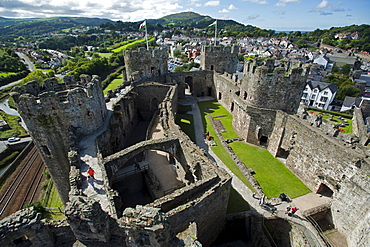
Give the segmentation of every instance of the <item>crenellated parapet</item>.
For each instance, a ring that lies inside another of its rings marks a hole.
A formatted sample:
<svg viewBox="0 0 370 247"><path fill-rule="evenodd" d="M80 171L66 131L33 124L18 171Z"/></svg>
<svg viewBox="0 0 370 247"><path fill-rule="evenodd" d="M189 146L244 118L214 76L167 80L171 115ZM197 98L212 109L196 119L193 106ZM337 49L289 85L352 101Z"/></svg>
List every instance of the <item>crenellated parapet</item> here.
<svg viewBox="0 0 370 247"><path fill-rule="evenodd" d="M124 50L124 58L126 70L127 80L130 81L137 81L146 78L150 78L156 76L160 76L168 72L168 67L167 63L168 57L167 48L157 48L148 50L144 48L140 48L136 50Z"/></svg>
<svg viewBox="0 0 370 247"><path fill-rule="evenodd" d="M238 61L238 46L202 46L201 51L201 66L200 66L202 70L213 70L219 73L227 72L232 74L236 72L236 69Z"/></svg>
<svg viewBox="0 0 370 247"><path fill-rule="evenodd" d="M272 59L268 59L264 61L258 61L252 60L246 61L244 68L244 73L243 82L241 88L244 92L246 103L251 106L269 109L277 109L285 111L289 113L295 113L299 106L300 95L304 89L309 71L309 65L303 65L298 61L294 61L291 63L286 60L282 60L277 63Z"/></svg>

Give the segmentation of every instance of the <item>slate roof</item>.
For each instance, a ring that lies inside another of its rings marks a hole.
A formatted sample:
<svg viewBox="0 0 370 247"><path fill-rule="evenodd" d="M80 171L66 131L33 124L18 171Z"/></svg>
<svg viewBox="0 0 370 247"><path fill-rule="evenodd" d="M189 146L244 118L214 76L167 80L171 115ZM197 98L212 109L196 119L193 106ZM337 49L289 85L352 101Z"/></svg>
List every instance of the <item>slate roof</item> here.
<svg viewBox="0 0 370 247"><path fill-rule="evenodd" d="M328 83L317 81L309 81L308 84L309 85L311 89L317 88L321 91L322 91L327 88L329 88L332 92L333 93L337 92L338 90L339 89L335 86L336 85L332 83Z"/></svg>
<svg viewBox="0 0 370 247"><path fill-rule="evenodd" d="M350 107L352 107L354 105L358 108L359 108L362 101L362 100L363 99L354 97L346 96L343 102L343 106Z"/></svg>

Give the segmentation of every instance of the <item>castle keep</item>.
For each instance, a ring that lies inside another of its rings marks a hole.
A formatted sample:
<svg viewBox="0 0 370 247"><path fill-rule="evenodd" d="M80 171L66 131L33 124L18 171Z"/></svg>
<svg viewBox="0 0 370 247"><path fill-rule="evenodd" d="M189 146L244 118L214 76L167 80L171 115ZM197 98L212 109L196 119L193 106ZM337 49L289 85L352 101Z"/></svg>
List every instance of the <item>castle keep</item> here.
<svg viewBox="0 0 370 247"><path fill-rule="evenodd" d="M167 73L167 52L162 49L129 51L124 52L127 81L104 99L99 77L83 75L79 81L66 76L63 84L58 84L56 79L47 79L41 88L35 81L16 89L12 95L49 170L66 207L65 213L68 223L48 223L40 220L40 215L28 209L19 212L3 220L0 226L1 244L15 246L14 241L25 236L35 245L46 246L68 244L78 241L86 245L129 246L209 246L223 228L231 184L230 176L209 159L206 153L192 142L175 123L178 101L185 98L185 90L189 89L193 96L210 96L218 100L233 116L233 125L239 136L249 143L266 147L270 153L285 160L285 165L313 191L318 192L324 189L331 192L331 204L318 213L322 214L346 237L348 246L369 246L370 211L368 201L370 192L368 139L364 118L369 117L368 110L356 110L354 115L353 134L339 135L337 129L324 121L320 122L299 105L300 95L306 83L309 66L284 60L246 61L242 79L236 75L237 47L204 46L201 53L201 71L172 73ZM85 176L88 165L94 167L98 181L93 190ZM259 243L260 236L252 230L251 235L252 243Z"/></svg>

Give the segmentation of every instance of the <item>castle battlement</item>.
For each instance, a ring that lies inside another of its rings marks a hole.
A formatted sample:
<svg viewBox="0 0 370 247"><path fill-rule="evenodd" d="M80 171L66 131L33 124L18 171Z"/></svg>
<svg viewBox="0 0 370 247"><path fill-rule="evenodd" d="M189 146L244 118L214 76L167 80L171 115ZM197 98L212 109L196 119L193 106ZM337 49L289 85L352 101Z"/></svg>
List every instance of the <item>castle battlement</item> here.
<svg viewBox="0 0 370 247"><path fill-rule="evenodd" d="M246 62L244 68L244 73L245 81L248 81L249 84L263 85L270 84L274 85L277 84L290 84L295 85L304 83L305 85L307 76L309 72L309 65L305 65L298 61L291 63L291 64L287 61L282 60L279 64L275 66L275 59L268 59L265 61L261 61L251 60Z"/></svg>
<svg viewBox="0 0 370 247"><path fill-rule="evenodd" d="M219 53L232 54L237 55L238 53L238 47L236 46L202 46L201 49L201 53L211 53L215 52Z"/></svg>
<svg viewBox="0 0 370 247"><path fill-rule="evenodd" d="M131 49L124 50L124 56L133 57L138 57L136 56L143 57L150 57L155 58L159 56L167 56L167 49L162 47L155 47L157 48L147 50L146 48L142 47L139 48L135 50Z"/></svg>

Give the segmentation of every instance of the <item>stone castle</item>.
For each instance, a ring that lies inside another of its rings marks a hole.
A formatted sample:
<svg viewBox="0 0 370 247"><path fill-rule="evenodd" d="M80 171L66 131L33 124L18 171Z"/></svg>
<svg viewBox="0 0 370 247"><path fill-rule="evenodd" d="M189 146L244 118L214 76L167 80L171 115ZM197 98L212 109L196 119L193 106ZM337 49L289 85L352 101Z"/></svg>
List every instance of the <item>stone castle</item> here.
<svg viewBox="0 0 370 247"><path fill-rule="evenodd" d="M233 125L239 136L251 144L264 145L273 156L284 158L286 166L312 190L318 192L325 189L331 193L331 204L317 212L330 221L347 240L348 246L369 246L370 212L368 205L370 191L368 135L364 119L370 116L369 106L354 111L353 134L341 135L336 127L317 117L310 116L307 111L299 106L300 95L306 84L309 66L285 60L246 61L242 79L236 75L237 47L207 46L201 49L201 71L167 73L167 53L165 49L125 51L124 56L127 80L118 88L104 98L99 77L85 75L78 81L69 76L64 77L64 83L59 85L55 79L47 79L42 87L33 81L16 89L12 95L36 145L42 155L64 204L67 223L41 221L40 215L29 209L22 210L3 220L0 226L1 244L12 246L28 241L36 246L69 245L78 242L84 245L101 246L209 246L223 228L231 185L231 177L208 158L207 154L190 140L175 123L178 101L185 98L185 89L189 88L192 95L214 97L233 115ZM91 190L84 175L89 165L96 170L97 183L95 190ZM251 229L251 243L258 247L260 235ZM141 169L131 169L139 163Z"/></svg>

